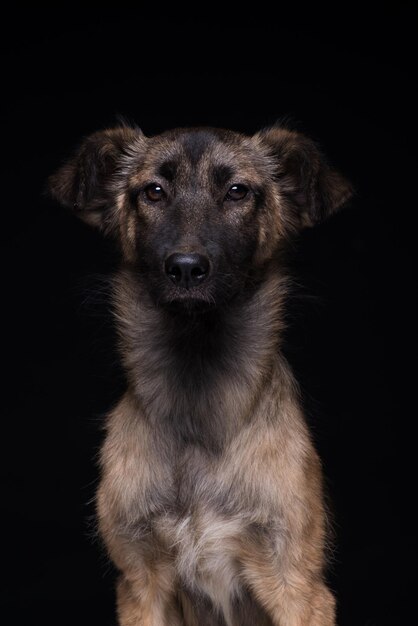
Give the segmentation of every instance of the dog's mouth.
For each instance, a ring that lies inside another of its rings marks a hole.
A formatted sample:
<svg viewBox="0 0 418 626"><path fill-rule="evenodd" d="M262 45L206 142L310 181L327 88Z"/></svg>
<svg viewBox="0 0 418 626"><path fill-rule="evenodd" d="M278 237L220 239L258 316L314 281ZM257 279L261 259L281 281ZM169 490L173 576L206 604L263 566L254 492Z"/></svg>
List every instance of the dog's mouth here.
<svg viewBox="0 0 418 626"><path fill-rule="evenodd" d="M211 295L210 290L197 287L194 287L189 289L181 288L172 288L160 302L165 308L174 311L193 312L195 313L207 311L216 307L216 303L215 298Z"/></svg>

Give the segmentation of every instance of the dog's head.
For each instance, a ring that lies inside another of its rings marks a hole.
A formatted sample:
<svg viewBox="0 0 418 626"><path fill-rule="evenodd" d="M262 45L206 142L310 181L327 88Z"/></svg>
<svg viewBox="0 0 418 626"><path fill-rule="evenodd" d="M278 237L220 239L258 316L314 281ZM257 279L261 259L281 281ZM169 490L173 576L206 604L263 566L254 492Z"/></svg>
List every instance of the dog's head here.
<svg viewBox="0 0 418 626"><path fill-rule="evenodd" d="M145 137L139 129L121 127L99 132L87 138L71 160L49 179L52 195L86 221L118 239L126 263L130 264L155 301L164 306L184 306L191 308L215 304L231 299L242 290L245 283L263 270L290 234L325 218L344 204L351 195L351 187L345 179L328 165L316 145L301 134L278 127L269 128L251 136L213 128L177 129L152 137Z"/></svg>

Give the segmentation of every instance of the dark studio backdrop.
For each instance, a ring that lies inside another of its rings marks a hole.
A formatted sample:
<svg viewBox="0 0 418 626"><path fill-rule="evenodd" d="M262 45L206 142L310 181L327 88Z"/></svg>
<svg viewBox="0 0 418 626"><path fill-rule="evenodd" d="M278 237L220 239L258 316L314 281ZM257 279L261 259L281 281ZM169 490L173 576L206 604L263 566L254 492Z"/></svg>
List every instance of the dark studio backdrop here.
<svg viewBox="0 0 418 626"><path fill-rule="evenodd" d="M300 287L289 307L285 349L302 388L308 420L323 463L335 521L336 547L328 578L338 598L340 626L401 626L413 620L416 522L411 509L416 489L412 478L415 458L414 318L414 263L416 195L415 70L416 11L411 3L365 9L336 3L335 7L262 10L243 19L224 14L191 15L169 19L156 4L155 12L127 9L17 9L2 24L2 274L2 370L1 473L2 573L0 621L7 626L112 626L114 622L113 571L95 537L92 500L98 480L97 454L103 435L103 416L123 390L124 382L115 349L113 328L107 312L106 276L112 271L114 255L109 243L42 195L46 180L85 134L116 123L118 114L139 124L147 135L180 125L215 125L251 133L283 117L319 142L330 161L349 177L357 190L351 208L303 235L293 244L292 263Z"/></svg>

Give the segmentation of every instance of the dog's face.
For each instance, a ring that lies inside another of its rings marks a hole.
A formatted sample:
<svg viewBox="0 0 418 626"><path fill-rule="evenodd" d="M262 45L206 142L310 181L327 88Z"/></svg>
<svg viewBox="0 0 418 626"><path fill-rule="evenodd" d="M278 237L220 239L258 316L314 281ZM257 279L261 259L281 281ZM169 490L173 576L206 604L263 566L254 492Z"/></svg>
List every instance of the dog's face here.
<svg viewBox="0 0 418 626"><path fill-rule="evenodd" d="M292 232L312 224L338 209L351 195L350 185L327 165L316 146L302 135L274 126L251 137L230 131L209 128L173 130L151 138L145 137L139 129L118 128L97 133L86 139L74 157L51 178L50 189L55 197L78 213L80 217L118 239L125 261L135 268L138 278L159 305L193 309L216 305L234 298L249 279L255 280L274 256L284 239Z"/></svg>

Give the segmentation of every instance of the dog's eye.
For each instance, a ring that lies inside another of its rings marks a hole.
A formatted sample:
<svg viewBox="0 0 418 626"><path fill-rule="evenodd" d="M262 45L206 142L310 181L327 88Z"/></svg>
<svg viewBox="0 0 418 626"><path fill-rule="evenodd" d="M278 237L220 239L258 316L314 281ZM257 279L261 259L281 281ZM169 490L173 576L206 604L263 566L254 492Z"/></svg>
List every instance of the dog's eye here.
<svg viewBox="0 0 418 626"><path fill-rule="evenodd" d="M248 189L245 185L241 184L235 184L230 187L225 197L226 200L238 201L243 199L247 196L248 192Z"/></svg>
<svg viewBox="0 0 418 626"><path fill-rule="evenodd" d="M151 183L145 187L144 192L147 199L152 202L158 202L165 198L165 193L163 188L159 184L155 183Z"/></svg>

